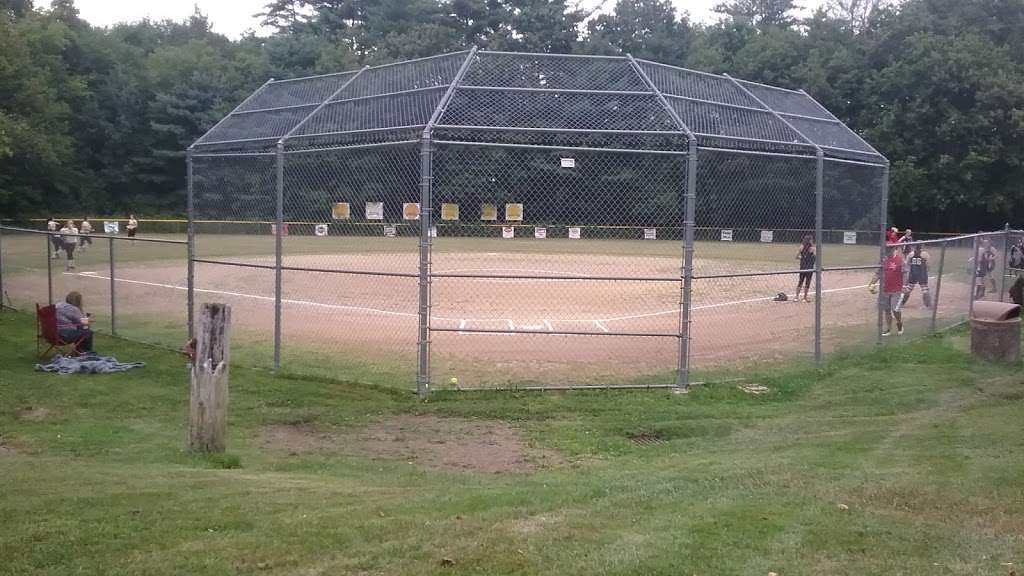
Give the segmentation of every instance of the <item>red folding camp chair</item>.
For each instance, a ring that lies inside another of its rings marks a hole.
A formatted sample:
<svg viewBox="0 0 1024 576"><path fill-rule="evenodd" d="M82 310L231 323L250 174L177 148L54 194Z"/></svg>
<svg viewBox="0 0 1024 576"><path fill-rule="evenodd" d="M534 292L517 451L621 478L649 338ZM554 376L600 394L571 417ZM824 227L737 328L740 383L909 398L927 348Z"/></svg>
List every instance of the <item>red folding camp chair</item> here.
<svg viewBox="0 0 1024 576"><path fill-rule="evenodd" d="M55 304L42 307L36 304L37 316L37 353L39 358L43 358L51 352L56 349L70 355L75 356L79 354L78 348L84 337L74 341L66 341L60 336L57 324L56 309ZM44 352L40 353L44 344L50 344Z"/></svg>

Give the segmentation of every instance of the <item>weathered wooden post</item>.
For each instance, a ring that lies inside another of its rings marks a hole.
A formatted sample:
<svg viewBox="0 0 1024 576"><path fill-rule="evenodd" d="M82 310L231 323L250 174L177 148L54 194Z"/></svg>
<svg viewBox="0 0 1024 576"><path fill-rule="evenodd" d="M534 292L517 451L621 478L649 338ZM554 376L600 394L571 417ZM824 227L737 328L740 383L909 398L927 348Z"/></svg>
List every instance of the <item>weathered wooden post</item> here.
<svg viewBox="0 0 1024 576"><path fill-rule="evenodd" d="M204 303L201 311L200 328L197 334L196 351L192 364L191 391L190 449L199 452L224 452L226 444L229 368L229 356L231 309L227 304Z"/></svg>

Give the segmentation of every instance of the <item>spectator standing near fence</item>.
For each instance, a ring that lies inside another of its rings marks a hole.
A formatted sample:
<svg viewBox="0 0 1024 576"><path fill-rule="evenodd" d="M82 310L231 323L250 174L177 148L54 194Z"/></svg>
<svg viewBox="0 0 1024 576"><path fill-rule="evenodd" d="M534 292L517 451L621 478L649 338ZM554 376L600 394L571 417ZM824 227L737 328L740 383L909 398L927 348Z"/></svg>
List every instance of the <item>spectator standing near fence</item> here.
<svg viewBox="0 0 1024 576"><path fill-rule="evenodd" d="M130 238L135 238L138 228L138 222L135 218L133 214L130 213L128 223L126 227L127 235ZM134 239L132 243L134 246Z"/></svg>
<svg viewBox="0 0 1024 576"><path fill-rule="evenodd" d="M60 231L60 238L67 257L67 263L66 270L69 271L76 269L74 257L74 254L79 242L79 231L72 220L69 220Z"/></svg>
<svg viewBox="0 0 1024 576"><path fill-rule="evenodd" d="M93 345L93 334L90 327L91 323L91 315L84 313L82 309L82 296L79 292L73 291L67 294L65 301L55 305L58 333L65 342L76 342L80 341L76 348L78 352L91 352Z"/></svg>
<svg viewBox="0 0 1024 576"><path fill-rule="evenodd" d="M996 266L997 252L991 243L991 239L987 237L982 237L979 243L978 250L974 258L975 264L975 299L983 299L986 295L986 278L991 284L991 288L994 293L998 290L995 277L992 273L994 272Z"/></svg>
<svg viewBox="0 0 1024 576"><path fill-rule="evenodd" d="M92 245L93 241L90 236L94 231L92 226L87 217L84 217L79 227L80 235L80 250L84 253L87 245Z"/></svg>
<svg viewBox="0 0 1024 576"><path fill-rule="evenodd" d="M62 242L58 233L60 226L56 220L52 217L50 217L46 225L48 233L50 231L50 242L53 248L52 259L59 259L62 246Z"/></svg>
<svg viewBox="0 0 1024 576"><path fill-rule="evenodd" d="M877 283L882 280L883 300L882 304L885 315L886 327L881 336L891 336L893 320L895 317L898 336L904 333L901 307L903 299L904 261L899 244L889 247L889 253L883 264L881 278L878 271L875 276L869 284L870 293L877 293Z"/></svg>
<svg viewBox="0 0 1024 576"><path fill-rule="evenodd" d="M800 267L797 290L793 301L800 302L800 291L802 286L804 294L803 298L805 302L810 302L808 294L816 262L816 248L813 241L813 237L808 234L803 237L801 247L797 255Z"/></svg>

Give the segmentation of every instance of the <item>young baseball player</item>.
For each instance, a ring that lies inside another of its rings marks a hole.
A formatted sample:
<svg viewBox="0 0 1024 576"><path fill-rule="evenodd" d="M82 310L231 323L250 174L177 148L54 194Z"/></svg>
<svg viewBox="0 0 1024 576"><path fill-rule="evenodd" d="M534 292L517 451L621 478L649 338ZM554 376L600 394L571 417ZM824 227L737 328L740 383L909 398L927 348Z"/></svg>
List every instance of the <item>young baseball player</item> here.
<svg viewBox="0 0 1024 576"><path fill-rule="evenodd" d="M904 260L899 245L889 247L889 254L883 263L882 278L877 271L869 286L869 291L873 294L877 294L877 284L881 279L883 286L883 302L886 324L885 330L881 336L891 336L893 320L895 317L898 335L903 335L903 325L901 307L903 295Z"/></svg>
<svg viewBox="0 0 1024 576"><path fill-rule="evenodd" d="M925 307L929 309L932 307L929 289L928 264L929 260L929 256L928 252L924 250L921 244L917 244L913 246L911 254L907 257L908 277L907 282L904 287L904 296L901 304L901 308L906 305L915 286L920 286Z"/></svg>
<svg viewBox="0 0 1024 576"><path fill-rule="evenodd" d="M899 243L903 245L903 252L905 258L912 252L912 244L914 240L911 229L907 228L904 233L902 237L899 238Z"/></svg>
<svg viewBox="0 0 1024 576"><path fill-rule="evenodd" d="M47 231L50 232L50 239L53 249L52 259L60 259L60 251L62 248L62 241L58 233L60 226L56 220L51 216L47 222Z"/></svg>
<svg viewBox="0 0 1024 576"><path fill-rule="evenodd" d="M93 232L93 228L87 217L83 218L79 227L80 235L80 250L84 253L87 245L92 245L93 241L90 236Z"/></svg>
<svg viewBox="0 0 1024 576"><path fill-rule="evenodd" d="M886 243L890 245L895 244L899 242L899 233L898 228L894 226L886 231Z"/></svg>
<svg viewBox="0 0 1024 576"><path fill-rule="evenodd" d="M126 227L128 237L133 238L135 237L137 232L138 226L138 222L135 218L133 214L130 213L128 223Z"/></svg>
<svg viewBox="0 0 1024 576"><path fill-rule="evenodd" d="M809 288L814 274L812 271L815 267L816 261L816 248L813 242L813 238L810 234L803 236L802 245L796 257L800 264L800 269L798 283L794 299L795 303L800 301L800 291L802 286L804 293L803 298L805 302L810 302L808 295Z"/></svg>
<svg viewBox="0 0 1024 576"><path fill-rule="evenodd" d="M63 247L67 255L67 262L66 271L70 271L75 269L74 252L78 245L79 235L79 231L75 226L73 221L70 219L60 231L60 235Z"/></svg>
<svg viewBox="0 0 1024 576"><path fill-rule="evenodd" d="M997 292L996 280L992 273L995 269L997 256L995 248L992 246L990 238L982 237L978 245L978 250L975 256L975 299L983 299L986 295L986 278L988 278L993 292Z"/></svg>

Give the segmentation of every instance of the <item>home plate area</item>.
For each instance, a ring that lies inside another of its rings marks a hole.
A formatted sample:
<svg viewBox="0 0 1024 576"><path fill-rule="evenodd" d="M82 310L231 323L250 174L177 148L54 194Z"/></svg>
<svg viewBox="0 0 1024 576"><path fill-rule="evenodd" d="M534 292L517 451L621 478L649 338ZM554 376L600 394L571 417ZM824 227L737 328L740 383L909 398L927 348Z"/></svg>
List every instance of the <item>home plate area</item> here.
<svg viewBox="0 0 1024 576"><path fill-rule="evenodd" d="M473 319L464 318L458 320L458 335L513 335L517 333L548 333L552 335L563 333L590 333L599 334L611 332L602 320L545 319ZM434 329L448 330L450 323L442 319L434 319Z"/></svg>

